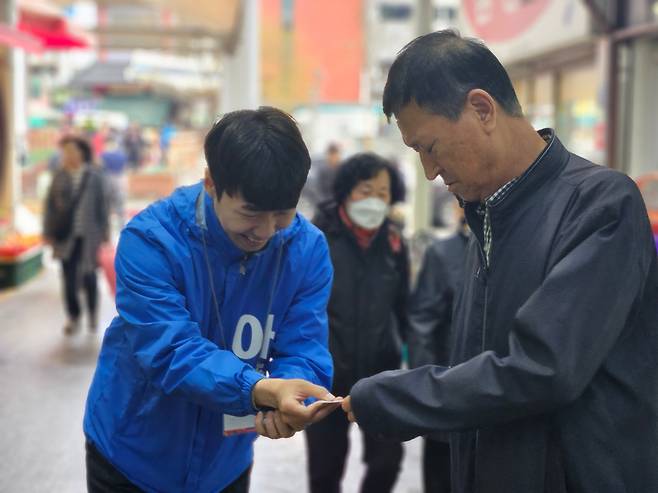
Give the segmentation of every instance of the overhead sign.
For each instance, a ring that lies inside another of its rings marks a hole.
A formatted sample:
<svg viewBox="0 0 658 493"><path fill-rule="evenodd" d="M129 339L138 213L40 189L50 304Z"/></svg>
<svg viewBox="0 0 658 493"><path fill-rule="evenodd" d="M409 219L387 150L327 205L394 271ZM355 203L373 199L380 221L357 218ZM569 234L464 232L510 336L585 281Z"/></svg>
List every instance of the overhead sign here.
<svg viewBox="0 0 658 493"><path fill-rule="evenodd" d="M552 0L464 0L463 8L476 35L491 42L498 42L513 39L533 25L547 9Z"/></svg>
<svg viewBox="0 0 658 493"><path fill-rule="evenodd" d="M493 52L506 64L551 50L562 48L586 39L591 36L591 28L589 14L582 0L462 0L461 30L463 34L482 39Z"/></svg>

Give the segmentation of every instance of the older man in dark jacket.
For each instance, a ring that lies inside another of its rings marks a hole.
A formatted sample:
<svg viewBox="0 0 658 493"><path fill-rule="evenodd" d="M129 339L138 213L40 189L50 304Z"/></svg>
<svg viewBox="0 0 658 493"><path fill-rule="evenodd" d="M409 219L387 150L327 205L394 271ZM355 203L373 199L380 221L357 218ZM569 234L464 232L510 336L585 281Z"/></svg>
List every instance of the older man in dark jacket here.
<svg viewBox="0 0 658 493"><path fill-rule="evenodd" d="M453 491L487 493L646 493L658 491L658 265L645 206L635 185L627 176L591 163L569 152L550 129L538 133L526 122L506 71L485 45L445 30L418 38L404 49L391 68L384 96L384 113L395 116L405 143L418 151L428 180L440 175L462 202L474 236L467 253L465 282L453 318L455 338L450 367L427 366L409 371L388 372L357 382L343 408L368 432L401 440L442 430L456 431L451 436Z"/></svg>

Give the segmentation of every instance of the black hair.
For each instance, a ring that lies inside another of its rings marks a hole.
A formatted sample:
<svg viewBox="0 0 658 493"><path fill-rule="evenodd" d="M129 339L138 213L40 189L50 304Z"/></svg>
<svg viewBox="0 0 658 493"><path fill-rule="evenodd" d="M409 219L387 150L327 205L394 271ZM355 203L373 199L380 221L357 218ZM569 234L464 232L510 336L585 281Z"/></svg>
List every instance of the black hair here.
<svg viewBox="0 0 658 493"><path fill-rule="evenodd" d="M361 182L373 178L383 170L387 171L390 177L391 187L391 205L403 200L404 194L404 185L398 171L385 159L373 153L360 153L347 158L339 167L333 184L334 202L337 204L343 204L357 185Z"/></svg>
<svg viewBox="0 0 658 493"><path fill-rule="evenodd" d="M91 164L93 160L93 153L90 145L88 141L82 137L73 135L69 135L63 137L59 142L60 147L63 147L68 144L74 144L79 150L82 155L83 163L86 164Z"/></svg>
<svg viewBox="0 0 658 493"><path fill-rule="evenodd" d="M238 194L247 202L262 211L285 210L295 208L308 175L311 161L308 151L296 123L292 117L283 111L270 107L261 107L257 110L242 110L228 113L215 123L205 138L204 148L206 161L219 199L224 191L231 196Z"/></svg>
<svg viewBox="0 0 658 493"><path fill-rule="evenodd" d="M426 34L415 39L406 45L398 54L389 71L383 97L383 110L388 119L413 100L419 107L454 121L461 115L468 93L474 89L481 89L489 93L509 116L522 117L522 110L508 74L496 56L478 39L463 37L456 31L449 29Z"/></svg>

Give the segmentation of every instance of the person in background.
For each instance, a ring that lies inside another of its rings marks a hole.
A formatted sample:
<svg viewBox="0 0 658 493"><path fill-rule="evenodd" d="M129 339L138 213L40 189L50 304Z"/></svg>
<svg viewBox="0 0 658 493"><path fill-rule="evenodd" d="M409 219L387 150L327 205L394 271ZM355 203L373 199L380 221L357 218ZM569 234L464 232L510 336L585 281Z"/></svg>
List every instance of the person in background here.
<svg viewBox="0 0 658 493"><path fill-rule="evenodd" d="M144 148L146 144L143 136L141 127L137 123L132 123L126 131L123 144L127 157L128 167L133 171L138 169L141 165L143 161Z"/></svg>
<svg viewBox="0 0 658 493"><path fill-rule="evenodd" d="M100 159L101 156L105 149L106 142L111 134L110 128L108 124L104 123L95 131L91 131L90 134L91 145L93 150L93 155L94 159Z"/></svg>
<svg viewBox="0 0 658 493"><path fill-rule="evenodd" d="M64 328L65 334L70 335L78 331L80 327L81 309L78 295L81 285L85 290L88 313L88 325L90 330L95 331L98 325L98 302L96 268L98 251L102 243L108 240L108 211L105 199L106 197L102 174L92 166L92 150L87 141L78 136L67 136L60 141L61 157L61 167L56 170L46 197L43 232L45 242L53 246L54 257L62 261L62 274L68 320Z"/></svg>
<svg viewBox="0 0 658 493"><path fill-rule="evenodd" d="M346 396L356 381L384 370L399 368L401 363L401 343L407 327L406 309L409 271L407 249L399 231L387 218L391 205L400 199L398 177L391 165L381 157L370 153L353 155L339 167L333 187L333 201L324 205L313 221L326 235L335 272L335 276L328 308L329 322L329 345L334 361L334 375L333 394ZM325 420L308 428L306 432L308 448L310 489L312 493L339 492L347 454L349 423L343 413L334 413ZM391 491L397 479L403 452L400 443L382 443L370 434L364 434L366 474L361 487L361 492L384 493Z"/></svg>
<svg viewBox="0 0 658 493"><path fill-rule="evenodd" d="M452 313L455 300L462 286L465 269L465 258L468 242L471 236L463 211L456 201L453 202L458 221L457 232L448 238L436 240L426 250L415 288L410 299L409 308L409 329L408 340L410 363L410 368L418 368L427 365L449 366ZM425 493L450 493L450 449L447 436L444 432L425 437L423 455L423 481Z"/></svg>
<svg viewBox="0 0 658 493"><path fill-rule="evenodd" d="M341 151L340 146L336 143L330 143L327 148L323 158L313 162L308 183L303 192L303 198L313 206L315 212L317 212L322 204L332 200L333 196L333 183L341 162Z"/></svg>
<svg viewBox="0 0 658 493"><path fill-rule="evenodd" d="M108 200L111 212L115 213L119 221L120 228L125 223L125 208L126 190L127 186L125 172L128 161L127 155L120 146L116 137L110 136L106 141L104 150L100 158L103 171L107 181L107 186Z"/></svg>
<svg viewBox="0 0 658 493"><path fill-rule="evenodd" d="M162 164L166 166L169 162L169 151L173 140L177 132L176 126L170 120L161 127L159 136L161 156L160 156Z"/></svg>

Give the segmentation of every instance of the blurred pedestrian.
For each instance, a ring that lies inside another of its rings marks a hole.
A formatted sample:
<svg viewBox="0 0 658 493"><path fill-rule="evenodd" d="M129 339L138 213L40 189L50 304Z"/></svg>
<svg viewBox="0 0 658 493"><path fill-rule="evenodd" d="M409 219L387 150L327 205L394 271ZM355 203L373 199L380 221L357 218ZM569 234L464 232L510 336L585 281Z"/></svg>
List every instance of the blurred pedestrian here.
<svg viewBox="0 0 658 493"><path fill-rule="evenodd" d="M78 294L82 286L86 296L89 330L96 331L98 323L98 300L96 271L98 250L101 244L108 239L108 216L102 175L92 166L92 150L87 141L80 137L68 136L62 139L60 143L62 166L56 170L47 195L44 211L44 240L52 245L55 258L61 259L65 303L68 319L64 329L65 334L70 335L79 330L80 325L81 309Z"/></svg>
<svg viewBox="0 0 658 493"><path fill-rule="evenodd" d="M127 185L125 171L127 167L128 159L127 155L120 146L116 137L110 136L106 141L104 150L100 158L107 185L108 203L110 212L115 214L118 219L120 228L124 226L125 220L125 209L126 191Z"/></svg>
<svg viewBox="0 0 658 493"><path fill-rule="evenodd" d="M169 153L172 141L178 131L172 121L168 121L161 127L159 136L160 142L160 147L162 164L166 166L169 164Z"/></svg>
<svg viewBox="0 0 658 493"><path fill-rule="evenodd" d="M132 123L126 131L123 144L127 157L128 167L134 171L140 168L143 160L144 151L146 144L143 136L141 127L137 123Z"/></svg>
<svg viewBox="0 0 658 493"><path fill-rule="evenodd" d="M332 269L325 237L295 210L310 167L310 157L294 119L274 107L228 113L212 127L205 139L206 174L203 182L181 188L138 214L123 230L116 255L117 315L107 330L87 400L84 424L87 453L87 485L91 493L122 492L201 492L248 493L255 432L273 439L290 437L332 409L324 403L304 405L306 398L333 399L325 388L331 380L332 364L327 345L326 305L330 292Z"/></svg>
<svg viewBox="0 0 658 493"><path fill-rule="evenodd" d="M453 312L452 327L455 337L449 367L428 365L417 369L385 373L357 382L343 408L368 433L404 440L441 431L450 431L453 493L517 493L575 492L582 493L658 492L658 264L647 211L636 184L625 174L590 162L566 150L552 129L535 130L524 116L507 71L484 43L449 30L423 35L407 45L391 65L382 104L387 117L395 117L405 144L417 151L428 180L441 176L451 192L460 198L473 236L466 254L464 283Z"/></svg>
<svg viewBox="0 0 658 493"><path fill-rule="evenodd" d="M328 146L323 158L313 162L309 181L304 191L304 198L310 202L317 212L321 204L332 200L333 196L333 184L338 170L341 163L341 150L339 144L331 142Z"/></svg>
<svg viewBox="0 0 658 493"><path fill-rule="evenodd" d="M90 138L93 151L93 156L95 160L99 159L105 149L106 142L111 135L111 131L109 125L104 122L101 126L94 131L90 132L91 136Z"/></svg>
<svg viewBox="0 0 658 493"><path fill-rule="evenodd" d="M452 314L454 303L463 283L467 245L471 235L465 220L463 211L453 199L458 220L458 231L448 238L436 240L427 248L414 290L409 302L409 330L408 339L410 368L417 368L427 365L436 365L449 366ZM425 438L423 453L423 481L425 493L450 493L450 450L447 433L439 432Z"/></svg>
<svg viewBox="0 0 658 493"><path fill-rule="evenodd" d="M384 370L399 369L401 362L401 342L407 326L406 310L409 270L406 246L399 231L387 218L391 205L399 200L400 187L397 174L389 163L376 154L356 154L340 165L333 188L333 201L322 206L314 222L326 234L334 267L334 282L328 308L330 349L334 360L333 392L337 395L346 395L356 381ZM334 413L325 420L308 428L306 432L308 447L310 489L312 493L339 492L347 455L349 423L343 413ZM364 433L366 473L361 486L361 492L384 493L392 491L399 472L403 451L400 443L382 443L372 434Z"/></svg>

